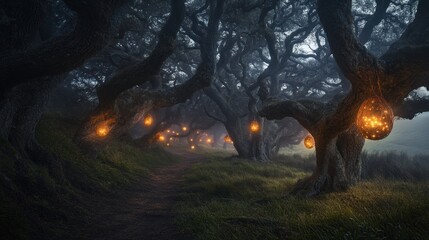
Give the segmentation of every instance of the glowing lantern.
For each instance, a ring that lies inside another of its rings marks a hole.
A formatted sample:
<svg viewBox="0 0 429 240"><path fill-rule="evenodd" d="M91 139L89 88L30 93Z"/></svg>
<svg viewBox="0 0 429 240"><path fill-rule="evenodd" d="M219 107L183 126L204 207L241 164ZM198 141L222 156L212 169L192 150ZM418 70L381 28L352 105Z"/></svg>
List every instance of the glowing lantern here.
<svg viewBox="0 0 429 240"><path fill-rule="evenodd" d="M167 131L169 134L171 132L169 128Z"/></svg>
<svg viewBox="0 0 429 240"><path fill-rule="evenodd" d="M182 131L185 131L183 132L187 131L187 127L185 126L183 126L182 129Z"/></svg>
<svg viewBox="0 0 429 240"><path fill-rule="evenodd" d="M378 97L373 97L375 98L370 98L364 101L360 107L357 115L357 119L356 124L359 130L365 138L372 140L379 140L387 137L390 133L393 127L393 121L394 117L393 112L387 102L383 99Z"/></svg>
<svg viewBox="0 0 429 240"><path fill-rule="evenodd" d="M250 123L250 128L251 132L255 133L259 132L260 128L260 127L259 123L255 120Z"/></svg>
<svg viewBox="0 0 429 240"><path fill-rule="evenodd" d="M211 140L213 139L209 138L205 141L209 144L213 141Z"/></svg>
<svg viewBox="0 0 429 240"><path fill-rule="evenodd" d="M315 146L315 142L313 136L312 138L312 134L311 136L310 134L306 136L304 140L304 144L307 149L310 149L314 147Z"/></svg>
<svg viewBox="0 0 429 240"><path fill-rule="evenodd" d="M164 135L160 135L162 134L158 135L158 140L161 142L165 141L165 139Z"/></svg>
<svg viewBox="0 0 429 240"><path fill-rule="evenodd" d="M144 125L146 126L150 126L152 125L154 120L152 116L149 114L145 116L144 121Z"/></svg>
<svg viewBox="0 0 429 240"><path fill-rule="evenodd" d="M193 146L192 144L191 149L194 150L195 148L194 144Z"/></svg>
<svg viewBox="0 0 429 240"><path fill-rule="evenodd" d="M108 126L105 124L101 124L97 127L96 132L97 136L102 137L103 137L107 136L110 130Z"/></svg>
<svg viewBox="0 0 429 240"><path fill-rule="evenodd" d="M170 146L170 143L167 143L166 146Z"/></svg>
<svg viewBox="0 0 429 240"><path fill-rule="evenodd" d="M224 137L224 141L227 143L233 143L233 142L230 136L228 135L227 135Z"/></svg>
<svg viewBox="0 0 429 240"><path fill-rule="evenodd" d="M192 142L195 140L192 138L189 140Z"/></svg>

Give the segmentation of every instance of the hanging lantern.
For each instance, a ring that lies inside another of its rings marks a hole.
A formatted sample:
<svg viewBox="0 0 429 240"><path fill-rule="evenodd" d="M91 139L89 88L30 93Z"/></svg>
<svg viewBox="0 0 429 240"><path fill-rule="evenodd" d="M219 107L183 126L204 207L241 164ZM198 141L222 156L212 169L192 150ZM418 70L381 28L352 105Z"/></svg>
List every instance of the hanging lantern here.
<svg viewBox="0 0 429 240"><path fill-rule="evenodd" d="M393 127L393 123L394 117L393 112L391 108L387 102L383 99L378 97L374 97L368 99L363 102L358 111L356 124L358 128L362 134L366 139L375 140L379 140L387 137L390 133Z"/></svg>
<svg viewBox="0 0 429 240"><path fill-rule="evenodd" d="M145 126L150 126L152 125L154 120L152 116L152 115L149 114L145 116L144 121L143 121Z"/></svg>
<svg viewBox="0 0 429 240"><path fill-rule="evenodd" d="M211 138L207 138L206 142L209 144L212 143L212 139Z"/></svg>
<svg viewBox="0 0 429 240"><path fill-rule="evenodd" d="M183 126L182 129L183 132L186 132L187 131L187 127L185 126Z"/></svg>
<svg viewBox="0 0 429 240"><path fill-rule="evenodd" d="M258 122L258 121L255 120L251 122L250 125L250 130L252 133L256 133L259 132L260 128L260 126Z"/></svg>
<svg viewBox="0 0 429 240"><path fill-rule="evenodd" d="M191 148L193 151L195 149L195 145L192 145Z"/></svg>
<svg viewBox="0 0 429 240"><path fill-rule="evenodd" d="M107 125L107 124L102 123L104 124L101 124L97 127L96 132L97 136L102 137L106 137L108 134L110 130L108 126Z"/></svg>
<svg viewBox="0 0 429 240"><path fill-rule="evenodd" d="M228 135L227 134L224 138L224 141L227 143L232 143L232 140L230 136Z"/></svg>
<svg viewBox="0 0 429 240"><path fill-rule="evenodd" d="M165 141L165 136L161 134L159 134L158 137L158 141L163 142Z"/></svg>
<svg viewBox="0 0 429 240"><path fill-rule="evenodd" d="M311 134L309 134L305 137L304 142L304 144L307 149L311 149L315 146L315 142L314 139Z"/></svg>

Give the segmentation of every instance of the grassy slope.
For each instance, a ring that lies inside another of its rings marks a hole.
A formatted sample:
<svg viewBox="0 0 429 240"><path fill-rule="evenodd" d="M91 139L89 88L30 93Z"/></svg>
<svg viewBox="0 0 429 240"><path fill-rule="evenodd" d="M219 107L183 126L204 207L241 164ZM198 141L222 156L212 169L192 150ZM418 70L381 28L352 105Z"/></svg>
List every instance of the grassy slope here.
<svg viewBox="0 0 429 240"><path fill-rule="evenodd" d="M413 183L389 180L373 180L364 182L346 192L329 194L313 199L306 199L291 197L285 198L284 194L291 185L308 173L289 167L282 163L260 164L243 160L227 159L213 155L208 160L195 166L188 172L184 186L183 201L177 210L182 214L179 222L182 228L195 234L197 239L217 239L221 240L230 239L340 239L423 239L429 235L429 189L428 182Z"/></svg>
<svg viewBox="0 0 429 240"><path fill-rule="evenodd" d="M74 237L80 226L91 222L92 214L91 209L94 203L94 199L101 199L118 189L126 187L143 179L154 169L163 165L169 164L176 160L167 153L159 149L153 149L149 151L142 149L131 143L116 141L110 144L99 153L97 157L85 155L72 140L73 135L77 126L72 123L52 118L47 118L41 122L38 131L38 138L41 144L63 160L63 167L66 178L64 182L59 182L50 176L46 168L30 162L29 171L27 178L27 189L11 184L15 191L9 191L7 187L0 185L0 239L25 239L30 236L34 239L68 239ZM14 181L14 164L6 153L14 150L3 141L0 145L0 173Z"/></svg>

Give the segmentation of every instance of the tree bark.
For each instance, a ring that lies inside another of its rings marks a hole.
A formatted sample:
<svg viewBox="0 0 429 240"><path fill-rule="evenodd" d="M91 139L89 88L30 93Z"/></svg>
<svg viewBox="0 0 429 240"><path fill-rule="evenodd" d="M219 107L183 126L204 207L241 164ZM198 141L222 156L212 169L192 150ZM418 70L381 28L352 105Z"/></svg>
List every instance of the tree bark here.
<svg viewBox="0 0 429 240"><path fill-rule="evenodd" d="M357 130L355 126L342 133L335 138L326 140L323 136L315 136L316 144L316 150L317 166L314 172L309 178L299 181L290 192L294 194L299 194L307 196L312 196L317 195L322 192L339 191L343 191L356 184L361 178L361 153L364 143L364 139Z"/></svg>
<svg viewBox="0 0 429 240"><path fill-rule="evenodd" d="M269 131L265 132L266 126L270 125L270 123L264 123L263 119L259 119L261 123L261 131L257 133L251 133L249 130L249 122L247 118L244 120L240 118L237 114L217 90L212 87L204 89L205 94L219 107L226 119L223 123L228 133L232 140L239 157L253 160L261 162L268 162L274 155L275 151L272 151L274 143L272 136L274 133Z"/></svg>
<svg viewBox="0 0 429 240"><path fill-rule="evenodd" d="M23 170L27 164L24 162L31 160L38 164L46 166L52 176L59 180L63 180L63 173L60 160L44 149L38 142L35 135L37 126L45 110L52 89L61 78L60 76L55 79L29 82L18 86L13 89L1 105L0 111L2 115L2 120L1 124L2 128L1 134L3 139L7 139L9 142L19 154L15 156L16 160L16 164L21 165L19 174L23 174Z"/></svg>

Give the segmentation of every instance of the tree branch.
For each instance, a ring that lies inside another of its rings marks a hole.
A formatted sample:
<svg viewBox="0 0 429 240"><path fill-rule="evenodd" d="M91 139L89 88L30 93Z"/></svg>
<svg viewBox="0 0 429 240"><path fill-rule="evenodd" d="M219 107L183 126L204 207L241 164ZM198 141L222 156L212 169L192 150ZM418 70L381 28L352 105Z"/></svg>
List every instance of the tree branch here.
<svg viewBox="0 0 429 240"><path fill-rule="evenodd" d="M302 126L310 131L314 130L315 124L323 117L325 106L325 104L316 101L308 100L301 100L297 101L285 100L287 101L275 102L267 102L266 104L259 113L260 116L266 118L270 120L277 119L282 119L286 117L291 117L296 119Z"/></svg>
<svg viewBox="0 0 429 240"><path fill-rule="evenodd" d="M85 60L92 56L106 46L109 38L110 21L115 9L122 0L102 0L72 1L68 0L66 2L72 10L76 11L79 17L74 31L67 35L54 38L45 42L38 47L14 53L10 53L0 56L0 75L2 78L0 85L0 89L4 90L9 89L24 82L50 75L55 75L69 71L83 64Z"/></svg>
<svg viewBox="0 0 429 240"><path fill-rule="evenodd" d="M160 33L158 42L155 48L149 57L122 70L111 79L102 85L97 89L97 93L99 100L99 108L105 108L113 107L113 104L120 93L132 87L150 80L152 76L158 75L165 60L173 53L175 45L175 41L182 22L184 18L185 7L184 0L171 0L171 13L166 23L163 27Z"/></svg>
<svg viewBox="0 0 429 240"><path fill-rule="evenodd" d="M407 119L412 119L417 115L424 112L428 112L429 110L429 99L420 99L418 100L407 100L403 102L403 104L399 107L394 109L394 114L399 117Z"/></svg>
<svg viewBox="0 0 429 240"><path fill-rule="evenodd" d="M328 39L329 45L331 50L338 65L344 74L351 82L353 86L364 85L365 78L361 77L366 73L372 73L377 72L380 67L377 58L367 51L367 50L356 38L353 29L353 21L351 9L351 0L319 0L317 6L317 10L321 22Z"/></svg>

